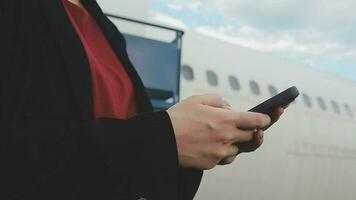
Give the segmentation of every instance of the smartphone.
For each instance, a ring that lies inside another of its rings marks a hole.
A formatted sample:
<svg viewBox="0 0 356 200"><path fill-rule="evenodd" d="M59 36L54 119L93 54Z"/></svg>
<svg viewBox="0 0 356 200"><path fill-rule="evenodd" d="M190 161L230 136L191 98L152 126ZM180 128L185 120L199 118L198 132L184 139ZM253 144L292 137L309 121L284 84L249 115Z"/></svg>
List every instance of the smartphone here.
<svg viewBox="0 0 356 200"><path fill-rule="evenodd" d="M249 110L249 112L256 112L266 114L270 116L280 107L285 108L299 96L299 92L297 88L294 86L293 86L269 99L260 104Z"/></svg>

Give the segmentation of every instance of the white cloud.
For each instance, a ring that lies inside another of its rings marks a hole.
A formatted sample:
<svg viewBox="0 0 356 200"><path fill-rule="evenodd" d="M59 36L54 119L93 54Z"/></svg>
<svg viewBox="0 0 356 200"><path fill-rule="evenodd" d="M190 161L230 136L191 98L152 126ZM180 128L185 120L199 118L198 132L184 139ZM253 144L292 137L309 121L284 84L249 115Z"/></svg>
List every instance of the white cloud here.
<svg viewBox="0 0 356 200"><path fill-rule="evenodd" d="M186 8L190 9L192 11L196 12L201 11L199 10L203 8L203 3L200 1L191 1L192 2L188 2L186 5L185 3L186 7Z"/></svg>
<svg viewBox="0 0 356 200"><path fill-rule="evenodd" d="M164 4L169 3L171 8L180 8L179 12L191 12L205 19L214 15L222 18L218 25L207 24L206 22L191 28L201 33L230 42L258 50L268 52L285 57L288 56L299 61L319 67L328 61L337 65L337 63L351 63L356 66L356 1L352 0L340 0L336 1L324 0L213 0L154 0ZM186 20L185 23L189 24L189 19L181 18Z"/></svg>
<svg viewBox="0 0 356 200"><path fill-rule="evenodd" d="M196 29L197 32L213 37L220 39L224 41L255 49L261 51L269 52L282 51L292 48L298 49L302 52L305 47L299 46L297 46L293 40L293 39L284 38L280 39L277 41L266 38L257 38L250 36L234 36L226 34L225 30L227 30L223 27L221 27L217 29L215 28L205 26L201 26ZM244 33L248 33L252 31L246 31L246 27L243 27L241 32Z"/></svg>
<svg viewBox="0 0 356 200"><path fill-rule="evenodd" d="M162 13L156 12L154 12L152 18L153 20L162 24L172 26L176 28L184 29L188 29L188 27L183 21L170 16Z"/></svg>
<svg viewBox="0 0 356 200"><path fill-rule="evenodd" d="M182 5L171 3L167 4L167 6L168 8L173 10L180 11L184 8Z"/></svg>
<svg viewBox="0 0 356 200"><path fill-rule="evenodd" d="M167 5L167 7L173 10L179 10L177 11L184 10L188 10L194 12L201 12L203 8L204 10L206 7L206 5L205 5L203 0L156 0L154 1L159 2Z"/></svg>

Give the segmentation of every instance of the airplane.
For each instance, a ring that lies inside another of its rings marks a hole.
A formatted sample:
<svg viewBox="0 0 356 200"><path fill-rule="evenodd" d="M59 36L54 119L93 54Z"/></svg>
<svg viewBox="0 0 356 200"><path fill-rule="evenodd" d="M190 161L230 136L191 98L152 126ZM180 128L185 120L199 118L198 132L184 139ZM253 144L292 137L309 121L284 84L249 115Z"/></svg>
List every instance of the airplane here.
<svg viewBox="0 0 356 200"><path fill-rule="evenodd" d="M239 111L246 111L281 91L291 86L297 86L301 93L297 100L289 106L280 120L266 132L264 144L257 151L252 153L240 154L233 164L225 166L219 166L211 170L206 170L195 200L259 200L263 199L284 200L333 200L337 199L348 200L356 200L356 91L356 82L339 77L302 64L276 58L266 53L260 52L187 30L183 38L182 63L180 79L180 92L181 100L196 94L216 93L221 95L231 104L233 109ZM107 9L130 14L134 17L138 15L141 19L147 19L149 4L146 0L145 7L131 6L129 10L126 1L120 1L110 4L108 0L102 0ZM144 28L127 28L125 24L118 28L149 36ZM136 4L141 1L135 0Z"/></svg>

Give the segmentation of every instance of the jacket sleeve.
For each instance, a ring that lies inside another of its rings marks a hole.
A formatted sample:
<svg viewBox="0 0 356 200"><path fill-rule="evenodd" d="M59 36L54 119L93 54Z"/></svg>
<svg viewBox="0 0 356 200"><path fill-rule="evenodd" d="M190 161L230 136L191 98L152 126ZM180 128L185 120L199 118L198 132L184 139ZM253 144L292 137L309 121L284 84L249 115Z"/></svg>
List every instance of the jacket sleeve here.
<svg viewBox="0 0 356 200"><path fill-rule="evenodd" d="M179 200L192 200L197 192L203 175L203 170L197 169L185 169L180 167L178 170L178 180L179 196Z"/></svg>
<svg viewBox="0 0 356 200"><path fill-rule="evenodd" d="M161 172L160 177L176 177L178 166L177 151L174 134L170 122L169 115L164 111L157 112L141 114L127 120L119 120L111 118L101 118L91 121L39 120L32 119L0 122L0 146L1 178L7 197L17 197L21 194L25 197L35 190L38 186L58 173L62 176L76 176L80 179L79 173L83 173L83 176L91 176L100 162L106 165L113 174L130 174L135 167L141 165L145 158L150 157L150 162L145 164L145 173ZM155 169L155 172L150 172L149 169ZM87 182L91 180L84 177ZM72 184L68 182L64 184Z"/></svg>
<svg viewBox="0 0 356 200"><path fill-rule="evenodd" d="M195 169L189 169L179 168L178 171L178 194L179 200L192 200L194 197L199 187L203 174L203 170ZM119 44L123 46L125 54L127 54L127 45L124 37L117 27L106 17L107 24L111 26L111 30L114 30L113 33L115 36L115 38L119 40ZM130 62L129 60L130 64L133 64Z"/></svg>

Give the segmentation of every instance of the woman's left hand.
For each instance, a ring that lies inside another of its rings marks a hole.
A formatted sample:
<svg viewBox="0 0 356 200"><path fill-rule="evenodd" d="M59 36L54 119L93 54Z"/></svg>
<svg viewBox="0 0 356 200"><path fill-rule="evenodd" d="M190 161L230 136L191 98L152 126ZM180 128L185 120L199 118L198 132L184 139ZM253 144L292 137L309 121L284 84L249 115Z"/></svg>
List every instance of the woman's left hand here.
<svg viewBox="0 0 356 200"><path fill-rule="evenodd" d="M241 153L248 152L252 152L258 149L262 144L264 140L264 131L268 129L270 127L276 122L278 121L281 116L284 112L284 109L279 107L271 117L271 124L267 127L262 130L256 130L256 134L255 132L254 137L251 141L247 142L240 143L234 144L238 146L239 151L237 155L236 156L228 157L220 161L219 165L224 165L232 163L237 156Z"/></svg>

